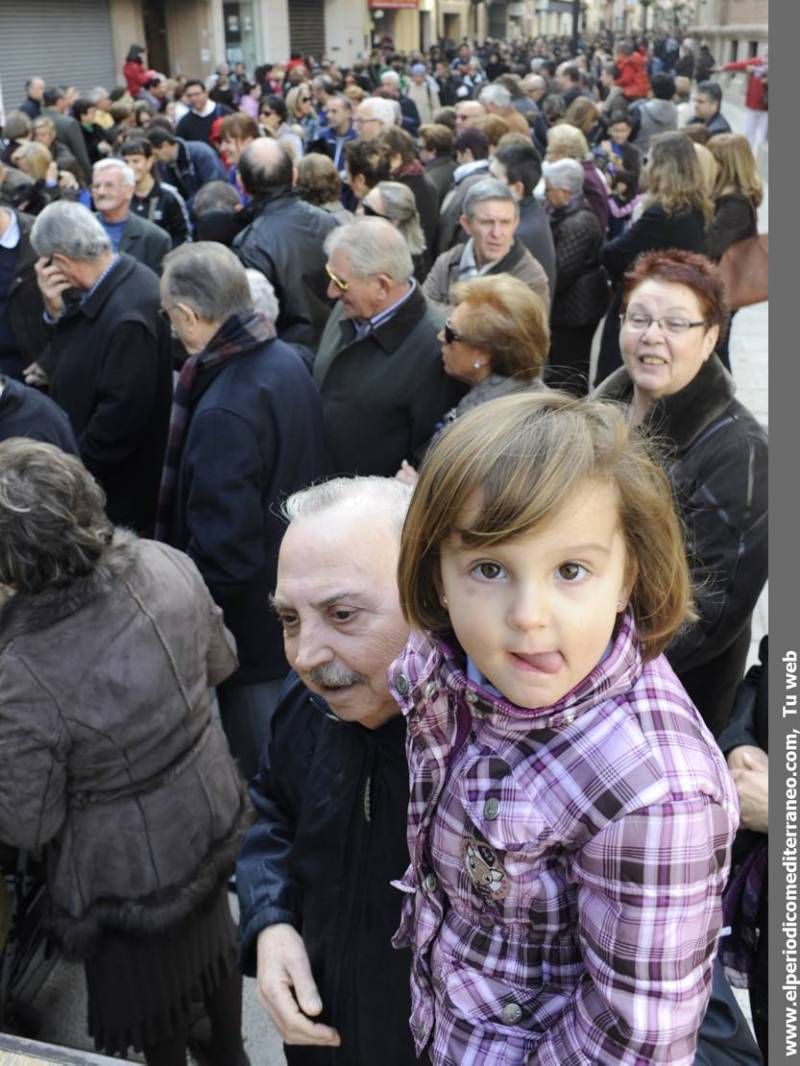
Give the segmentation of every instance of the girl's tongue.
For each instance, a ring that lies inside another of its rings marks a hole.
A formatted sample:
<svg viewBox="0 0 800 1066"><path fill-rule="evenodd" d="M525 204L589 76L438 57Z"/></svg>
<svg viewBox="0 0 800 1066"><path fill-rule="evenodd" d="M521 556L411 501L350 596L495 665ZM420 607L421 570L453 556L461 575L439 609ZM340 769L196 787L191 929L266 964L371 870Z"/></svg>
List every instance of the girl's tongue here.
<svg viewBox="0 0 800 1066"><path fill-rule="evenodd" d="M512 653L513 657L521 663L547 674L556 674L561 667L563 662L560 652L554 651L525 655L516 653Z"/></svg>

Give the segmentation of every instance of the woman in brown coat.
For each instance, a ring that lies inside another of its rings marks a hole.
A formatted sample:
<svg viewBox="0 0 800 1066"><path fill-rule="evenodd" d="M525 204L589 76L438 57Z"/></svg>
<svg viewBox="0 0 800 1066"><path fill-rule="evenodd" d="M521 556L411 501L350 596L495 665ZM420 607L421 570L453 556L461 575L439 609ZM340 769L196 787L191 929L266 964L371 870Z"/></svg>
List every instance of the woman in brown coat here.
<svg viewBox="0 0 800 1066"><path fill-rule="evenodd" d="M232 641L194 563L179 552L112 527L105 514L103 492L77 459L46 444L15 438L0 444L0 588L6 595L0 611L0 840L24 849L45 848L52 936L67 957L85 961L90 1029L98 1048L124 1056L129 1046L144 1051L149 1066L184 1064L191 1002L204 998L213 1033L209 1061L221 1066L245 1063L241 1037L241 983L236 974L234 936L225 883L234 863L246 802L223 734L211 717L208 689L228 676L237 665Z"/></svg>

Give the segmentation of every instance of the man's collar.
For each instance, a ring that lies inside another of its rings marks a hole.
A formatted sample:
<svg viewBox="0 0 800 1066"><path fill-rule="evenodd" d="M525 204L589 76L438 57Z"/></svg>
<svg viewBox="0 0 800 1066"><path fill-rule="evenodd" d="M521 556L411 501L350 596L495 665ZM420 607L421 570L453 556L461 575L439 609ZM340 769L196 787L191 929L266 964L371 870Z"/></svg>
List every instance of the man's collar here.
<svg viewBox="0 0 800 1066"><path fill-rule="evenodd" d="M216 107L216 102L209 98L201 111L197 111L193 107L191 112L199 117L207 117L212 114Z"/></svg>
<svg viewBox="0 0 800 1066"><path fill-rule="evenodd" d="M366 335L370 340L374 339L387 354L391 354L405 341L412 330L424 315L427 309L426 301L419 286L414 284L405 298L395 304L395 309L391 316L384 319ZM340 325L347 345L358 342L354 321L342 318Z"/></svg>

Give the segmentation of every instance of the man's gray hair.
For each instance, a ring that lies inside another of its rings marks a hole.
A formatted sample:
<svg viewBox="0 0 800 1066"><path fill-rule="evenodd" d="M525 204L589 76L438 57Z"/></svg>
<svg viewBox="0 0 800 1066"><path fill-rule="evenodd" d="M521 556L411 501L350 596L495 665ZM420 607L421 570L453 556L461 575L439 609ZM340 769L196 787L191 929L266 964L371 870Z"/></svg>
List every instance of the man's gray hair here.
<svg viewBox="0 0 800 1066"><path fill-rule="evenodd" d="M412 487L396 479L377 476L339 477L294 493L283 502L282 511L289 524L296 519L310 517L342 504L367 505L372 508L379 508L396 527L399 536L403 526L412 495Z"/></svg>
<svg viewBox="0 0 800 1066"><path fill-rule="evenodd" d="M163 263L163 283L170 302L187 304L203 319L210 322L223 322L233 315L253 311L253 301L245 268L231 250L216 242L202 241L179 246L166 256Z"/></svg>
<svg viewBox="0 0 800 1066"><path fill-rule="evenodd" d="M80 261L90 262L111 251L111 241L101 224L86 207L79 203L61 200L51 203L41 211L33 225L30 236L31 243L38 256L47 259L56 254Z"/></svg>
<svg viewBox="0 0 800 1066"><path fill-rule="evenodd" d="M324 250L329 257L336 251L342 251L348 256L354 277L363 278L379 274L385 275L398 284L409 281L413 274L413 262L405 238L388 220L375 218L363 218L349 224L337 227L331 231L325 241Z"/></svg>
<svg viewBox="0 0 800 1066"><path fill-rule="evenodd" d="M480 103L484 105L490 104L499 108L506 108L511 106L511 94L507 88L500 84L491 84L482 89L478 98Z"/></svg>
<svg viewBox="0 0 800 1066"><path fill-rule="evenodd" d="M554 162L544 161L542 165L542 175L546 183L557 189L567 190L573 196L582 190L585 178L584 170L582 166L577 160L566 158Z"/></svg>
<svg viewBox="0 0 800 1066"><path fill-rule="evenodd" d="M358 108L368 108L370 112L370 117L379 121L383 124L384 128L390 128L397 123L397 112L398 106L396 102L388 99L377 97L368 97L362 101Z"/></svg>
<svg viewBox="0 0 800 1066"><path fill-rule="evenodd" d="M380 76L381 82L391 82L394 86L399 86L400 82L400 76L395 70L385 70Z"/></svg>
<svg viewBox="0 0 800 1066"><path fill-rule="evenodd" d="M131 167L120 158L109 158L100 160L93 165L92 172L93 176L102 171L112 169L116 169L120 171L122 175L124 184L129 187L134 187L136 183L135 174Z"/></svg>
<svg viewBox="0 0 800 1066"><path fill-rule="evenodd" d="M100 100L109 95L108 91L105 87L97 86L90 91L88 98L92 103L97 104Z"/></svg>
<svg viewBox="0 0 800 1066"><path fill-rule="evenodd" d="M279 302L272 284L261 271L254 268L247 268L246 272L254 309L265 315L274 323L280 314Z"/></svg>
<svg viewBox="0 0 800 1066"><path fill-rule="evenodd" d="M466 194L463 211L467 218L472 219L474 215L474 209L480 203L488 201L505 201L513 203L518 214L518 204L508 186L494 178L485 178L472 185Z"/></svg>

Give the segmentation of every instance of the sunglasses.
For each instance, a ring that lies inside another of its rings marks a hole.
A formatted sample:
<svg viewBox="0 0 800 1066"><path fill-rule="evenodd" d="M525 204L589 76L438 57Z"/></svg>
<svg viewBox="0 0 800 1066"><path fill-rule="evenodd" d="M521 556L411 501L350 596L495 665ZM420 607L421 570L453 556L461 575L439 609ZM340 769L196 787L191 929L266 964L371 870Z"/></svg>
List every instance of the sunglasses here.
<svg viewBox="0 0 800 1066"><path fill-rule="evenodd" d="M446 343L451 344L455 342L463 341L463 337L453 329L449 321L446 321L443 327L443 333Z"/></svg>
<svg viewBox="0 0 800 1066"><path fill-rule="evenodd" d="M339 278L332 270L327 263L325 268L329 278L334 285L342 292L344 293L348 290L350 283Z"/></svg>
<svg viewBox="0 0 800 1066"><path fill-rule="evenodd" d="M381 218L385 219L387 216L384 215L377 211L367 203L362 203L363 211L364 216Z"/></svg>
<svg viewBox="0 0 800 1066"><path fill-rule="evenodd" d="M311 102L312 98L313 97L307 96L305 96L300 98L300 102L302 103Z"/></svg>

